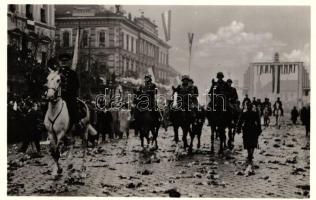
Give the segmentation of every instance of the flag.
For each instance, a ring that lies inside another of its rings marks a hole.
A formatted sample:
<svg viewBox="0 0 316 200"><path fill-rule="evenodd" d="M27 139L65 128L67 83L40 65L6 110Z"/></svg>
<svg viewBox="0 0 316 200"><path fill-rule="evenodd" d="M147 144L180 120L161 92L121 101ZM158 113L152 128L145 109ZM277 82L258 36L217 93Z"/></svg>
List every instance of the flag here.
<svg viewBox="0 0 316 200"><path fill-rule="evenodd" d="M71 68L74 70L76 70L78 59L79 43L79 27L77 30L76 41L75 39L74 53L73 57L72 64Z"/></svg>
<svg viewBox="0 0 316 200"><path fill-rule="evenodd" d="M171 10L169 10L162 13L162 22L165 35L165 40L168 41L170 40L171 36L170 29L171 31Z"/></svg>
<svg viewBox="0 0 316 200"><path fill-rule="evenodd" d="M152 82L155 83L155 78L152 67L149 67L148 70L149 75L150 74L152 78Z"/></svg>
<svg viewBox="0 0 316 200"><path fill-rule="evenodd" d="M275 66L272 66L272 93L276 92L275 91Z"/></svg>
<svg viewBox="0 0 316 200"><path fill-rule="evenodd" d="M189 50L191 56L191 52L193 43L194 33L188 33L189 45Z"/></svg>
<svg viewBox="0 0 316 200"><path fill-rule="evenodd" d="M278 68L277 73L277 78L276 76L277 80L276 91L278 95L280 92L280 75L281 69L279 65L278 67L277 70Z"/></svg>

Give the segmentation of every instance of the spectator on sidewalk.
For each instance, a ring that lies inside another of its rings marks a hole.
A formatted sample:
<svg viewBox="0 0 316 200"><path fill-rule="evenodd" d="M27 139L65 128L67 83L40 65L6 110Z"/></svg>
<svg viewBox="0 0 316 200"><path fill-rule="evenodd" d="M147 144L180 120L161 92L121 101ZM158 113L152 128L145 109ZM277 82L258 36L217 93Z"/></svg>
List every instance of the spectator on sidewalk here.
<svg viewBox="0 0 316 200"><path fill-rule="evenodd" d="M296 125L297 119L299 115L299 113L296 107L297 106L294 106L291 112L291 119L294 125Z"/></svg>
<svg viewBox="0 0 316 200"><path fill-rule="evenodd" d="M24 153L26 152L29 145L30 144L34 143L37 153L40 154L40 149L41 129L41 115L38 109L37 103L32 103L34 102L29 101L26 106L28 107L25 114L25 126L24 133L25 133L22 145L19 151Z"/></svg>
<svg viewBox="0 0 316 200"><path fill-rule="evenodd" d="M308 137L310 132L310 107L311 106L307 105L303 107L300 112L300 116L302 123L305 127L306 133L306 137Z"/></svg>

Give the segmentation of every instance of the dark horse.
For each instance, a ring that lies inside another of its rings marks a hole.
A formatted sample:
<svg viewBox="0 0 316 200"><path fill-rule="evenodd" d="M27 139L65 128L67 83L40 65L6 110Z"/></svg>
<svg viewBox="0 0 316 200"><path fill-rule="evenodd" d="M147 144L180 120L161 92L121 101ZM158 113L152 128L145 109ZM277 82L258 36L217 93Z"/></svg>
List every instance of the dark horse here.
<svg viewBox="0 0 316 200"><path fill-rule="evenodd" d="M180 104L180 99L181 99L178 95L177 91L174 90L173 99L173 100L169 106L170 106L169 117L170 115L170 120L173 126L174 130L174 140L177 144L179 141L178 135L178 131L179 127L181 127L183 134L182 138L184 147L185 150L189 146L187 140L187 136L190 131L191 133L191 127L193 116L192 111L188 106L188 105L184 103Z"/></svg>
<svg viewBox="0 0 316 200"><path fill-rule="evenodd" d="M152 135L152 139L151 144L155 143L155 145L154 149L158 149L158 144L157 139L158 135L159 123L159 119L156 111L151 110L147 107L148 103L140 92L136 90L134 90L134 103L135 107L134 109L135 127L135 131L139 132L141 141L141 145L144 149L144 138L146 138L147 142L147 147L149 146L150 142L149 134L151 131Z"/></svg>
<svg viewBox="0 0 316 200"><path fill-rule="evenodd" d="M229 131L228 134L229 138L228 143L229 148L231 149L233 148L234 134L234 125L237 121L239 115L236 109L234 109L234 106L227 101L226 94L222 91L215 89L213 84L209 93L211 99L207 107L207 116L209 123L211 127L211 153L214 153L214 147L215 131L219 135L220 141L220 148L218 152L219 154L223 154L224 148L226 148L226 127Z"/></svg>
<svg viewBox="0 0 316 200"><path fill-rule="evenodd" d="M206 116L206 112L204 108L200 106L199 108L195 110L196 114L192 122L192 125L190 133L191 141L190 140L189 152L192 152L193 144L193 142L196 135L198 140L197 147L199 150L200 146L200 140L202 132L202 130L205 120Z"/></svg>

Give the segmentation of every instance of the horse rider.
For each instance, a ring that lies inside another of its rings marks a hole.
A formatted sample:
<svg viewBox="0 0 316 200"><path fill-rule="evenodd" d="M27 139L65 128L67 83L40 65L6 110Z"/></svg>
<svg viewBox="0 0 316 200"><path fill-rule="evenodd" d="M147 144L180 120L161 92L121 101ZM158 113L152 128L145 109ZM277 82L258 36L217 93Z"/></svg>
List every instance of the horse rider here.
<svg viewBox="0 0 316 200"><path fill-rule="evenodd" d="M191 94L192 96L191 97L192 103L194 108L197 108L198 106L198 96L199 94L198 89L196 85L194 85L194 82L192 78L189 78L189 82L188 83L190 88L191 86L191 91L192 89Z"/></svg>
<svg viewBox="0 0 316 200"><path fill-rule="evenodd" d="M189 84L190 78L188 75L183 75L181 80L182 82L182 84L178 85L177 88L173 89L178 93L178 97L182 98L182 102L183 108L179 108L182 110L186 111L191 110L192 106L193 108L192 101L190 98L190 96L193 96L193 92L192 88Z"/></svg>
<svg viewBox="0 0 316 200"><path fill-rule="evenodd" d="M145 84L140 86L139 89L140 94L144 95L149 98L148 110L151 111L155 110L155 106L157 91L158 91L156 86L153 82L152 84L152 78L150 74L146 74L144 78L145 80Z"/></svg>
<svg viewBox="0 0 316 200"><path fill-rule="evenodd" d="M265 98L264 102L262 103L262 107L265 107L263 108L268 107L269 113L270 116L272 114L271 103L269 100L269 98Z"/></svg>
<svg viewBox="0 0 316 200"><path fill-rule="evenodd" d="M280 98L279 96L273 106L273 114L276 109L276 104L279 104L279 107L281 111L281 116L283 116L283 110L282 103L280 99Z"/></svg>
<svg viewBox="0 0 316 200"><path fill-rule="evenodd" d="M57 71L61 74L61 96L65 102L66 102L70 118L70 126L68 127L73 127L74 124L77 128L79 125L79 117L77 105L77 99L80 85L79 83L79 79L77 73L73 70L71 68L69 61L71 60L71 56L68 54L60 54L58 58L58 60L55 58L50 59L49 63L48 61L48 66L50 70Z"/></svg>
<svg viewBox="0 0 316 200"><path fill-rule="evenodd" d="M233 86L232 88L232 83L233 83L231 79L229 79L225 82L227 82L228 88L228 102L234 105L236 105L236 103L238 99L238 95L236 90Z"/></svg>
<svg viewBox="0 0 316 200"><path fill-rule="evenodd" d="M213 101L213 96L215 91L215 94L220 94L225 96L225 102L226 104L227 100L226 98L230 95L228 95L229 89L229 87L226 81L223 80L224 76L225 75L221 72L218 72L216 78L219 79L215 82L213 78L212 80L212 84L211 88L209 92L210 98L211 96L211 101ZM213 103L215 103L214 101Z"/></svg>

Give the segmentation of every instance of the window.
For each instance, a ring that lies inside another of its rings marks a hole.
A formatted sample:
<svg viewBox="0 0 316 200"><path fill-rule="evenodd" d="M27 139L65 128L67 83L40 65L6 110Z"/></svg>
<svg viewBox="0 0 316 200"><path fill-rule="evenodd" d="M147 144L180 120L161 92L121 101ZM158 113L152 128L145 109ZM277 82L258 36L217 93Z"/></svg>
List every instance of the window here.
<svg viewBox="0 0 316 200"><path fill-rule="evenodd" d="M83 33L82 39L83 41L82 40L83 44L82 42L83 47L88 47L89 43L89 31L88 30L84 30Z"/></svg>
<svg viewBox="0 0 316 200"><path fill-rule="evenodd" d="M99 47L105 47L105 32L104 31L100 31L99 34Z"/></svg>
<svg viewBox="0 0 316 200"><path fill-rule="evenodd" d="M122 43L122 48L125 49L124 35L124 33L122 33L122 39L121 37Z"/></svg>
<svg viewBox="0 0 316 200"><path fill-rule="evenodd" d="M269 69L267 64L265 67L265 73L269 73Z"/></svg>
<svg viewBox="0 0 316 200"><path fill-rule="evenodd" d="M16 5L12 4L10 4L9 7L9 11L13 13L15 13L16 9Z"/></svg>
<svg viewBox="0 0 316 200"><path fill-rule="evenodd" d="M135 38L131 37L131 51L134 52L134 39Z"/></svg>
<svg viewBox="0 0 316 200"><path fill-rule="evenodd" d="M70 47L70 35L68 31L64 31L62 37L63 45L61 46L68 48L66 47Z"/></svg>
<svg viewBox="0 0 316 200"><path fill-rule="evenodd" d="M31 20L33 20L32 5L28 4L26 4L26 17Z"/></svg>
<svg viewBox="0 0 316 200"><path fill-rule="evenodd" d="M129 51L129 35L126 35L126 50Z"/></svg>
<svg viewBox="0 0 316 200"><path fill-rule="evenodd" d="M42 7L40 10L41 22L46 23L46 11L45 7Z"/></svg>

